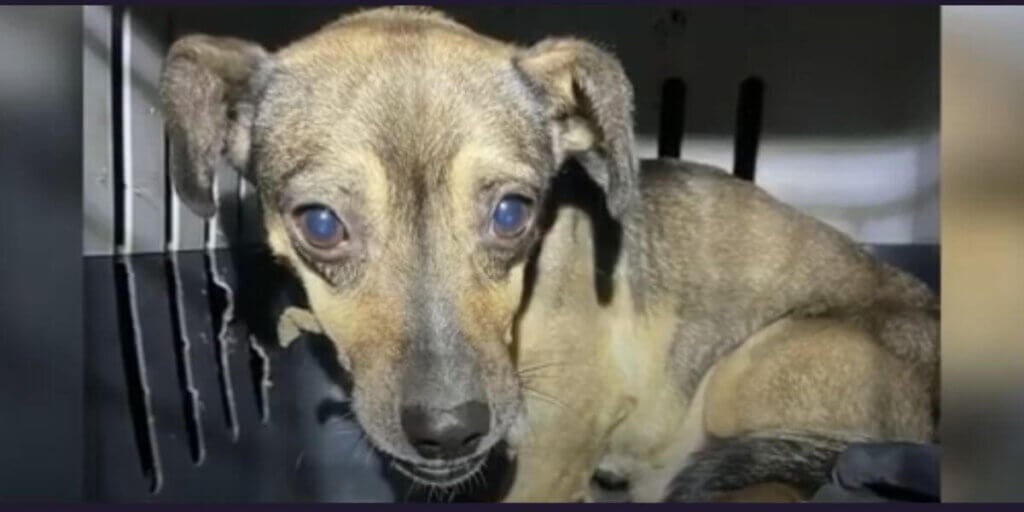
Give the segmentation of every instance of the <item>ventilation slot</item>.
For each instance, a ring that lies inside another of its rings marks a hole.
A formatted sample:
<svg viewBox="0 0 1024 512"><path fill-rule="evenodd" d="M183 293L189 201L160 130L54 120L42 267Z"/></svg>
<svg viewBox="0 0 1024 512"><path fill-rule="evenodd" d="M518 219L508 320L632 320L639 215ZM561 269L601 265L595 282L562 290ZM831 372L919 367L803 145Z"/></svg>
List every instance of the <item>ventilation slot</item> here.
<svg viewBox="0 0 1024 512"><path fill-rule="evenodd" d="M658 138L658 158L680 158L684 128L684 113L686 97L686 85L680 78L669 78L663 83Z"/></svg>
<svg viewBox="0 0 1024 512"><path fill-rule="evenodd" d="M140 332L133 273L128 257L123 254L125 247L130 246L130 224L127 220L129 195L133 193L126 174L131 171L127 164L125 138L126 124L125 97L124 93L127 51L124 42L126 8L116 5L112 10L111 31L111 65L113 180L115 188L114 201L114 239L118 254L114 268L114 274L120 344L125 378L127 402L142 474L149 482L149 492L156 493L161 489L162 479L149 386L147 382L143 346Z"/></svg>
<svg viewBox="0 0 1024 512"><path fill-rule="evenodd" d="M175 235L177 231L176 221L178 217L172 206L174 202L170 173L166 173L165 194L165 242L168 250L165 254L165 264L170 307L172 336L175 341L177 374L182 400L182 409L185 419L186 432L192 461L197 465L202 463L205 456L205 450L201 426L201 412L198 405L199 395L193 379L191 344L185 319L186 313L181 276L177 259ZM165 159L170 155L169 145L165 139ZM169 169L168 162L165 160L164 168Z"/></svg>
<svg viewBox="0 0 1024 512"><path fill-rule="evenodd" d="M142 345L142 341L139 337L138 323L132 283L132 277L128 262L120 257L115 266L115 284L117 293L121 348L124 365L129 408L142 471L144 475L150 482L149 491L156 494L161 488L161 476L153 420L153 414L146 377Z"/></svg>
<svg viewBox="0 0 1024 512"><path fill-rule="evenodd" d="M762 79L756 77L749 77L741 82L739 89L739 98L737 112L734 163L733 173L739 178L753 182L755 177L756 160L762 125L764 87Z"/></svg>
<svg viewBox="0 0 1024 512"><path fill-rule="evenodd" d="M110 61L111 79L111 128L113 187L114 185L113 224L114 247L116 251L120 251L125 245L126 232L125 213L125 196L126 190L124 156L124 114L123 103L124 99L122 82L123 70L123 30L124 6L113 6L111 17L111 57Z"/></svg>

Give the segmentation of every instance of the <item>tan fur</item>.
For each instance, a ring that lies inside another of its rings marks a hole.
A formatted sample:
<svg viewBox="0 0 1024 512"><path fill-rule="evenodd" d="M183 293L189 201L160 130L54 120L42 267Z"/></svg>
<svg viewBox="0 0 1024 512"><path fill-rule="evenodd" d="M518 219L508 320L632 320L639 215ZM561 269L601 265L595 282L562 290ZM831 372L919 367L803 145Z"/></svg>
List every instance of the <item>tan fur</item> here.
<svg viewBox="0 0 1024 512"><path fill-rule="evenodd" d="M782 503L799 502L804 501L804 497L796 490L790 486L783 484L774 482L751 486L740 490L727 493L715 501L720 502L725 502L748 503L756 502L761 503Z"/></svg>
<svg viewBox="0 0 1024 512"><path fill-rule="evenodd" d="M793 429L819 432L842 428L873 438L927 442L935 432L929 420L927 381L911 367L880 347L863 330L828 319L798 320L785 319L761 333L719 364L712 381L706 425L712 436L727 437L772 429Z"/></svg>
<svg viewBox="0 0 1024 512"><path fill-rule="evenodd" d="M617 59L594 45L575 38L552 38L524 48L487 38L428 8L370 10L343 18L269 56L255 45L195 35L172 47L162 87L171 133L181 139L190 165L175 171L175 184L203 214L216 151L259 184L270 248L303 282L312 314L288 311L279 330L285 343L300 329L321 331L333 341L354 382L354 411L376 448L398 459L418 463L396 420L414 345L458 352L479 365L479 377L494 416L484 450L504 437L517 457L517 471L507 501L590 501L590 478L599 466L629 478L634 501L660 501L670 480L712 438L784 429L882 439L929 440L935 432L930 409L937 396L938 302L921 283L865 254L848 237L776 201L762 190L703 165L671 161L637 162L633 147L631 87ZM606 201L554 204L550 217L538 218L513 252L498 253L484 228L496 194L488 186L536 196L540 213L552 186L577 161ZM293 217L298 205L328 204L352 231L344 257L335 259L304 248ZM722 499L792 499L786 487L766 482Z"/></svg>

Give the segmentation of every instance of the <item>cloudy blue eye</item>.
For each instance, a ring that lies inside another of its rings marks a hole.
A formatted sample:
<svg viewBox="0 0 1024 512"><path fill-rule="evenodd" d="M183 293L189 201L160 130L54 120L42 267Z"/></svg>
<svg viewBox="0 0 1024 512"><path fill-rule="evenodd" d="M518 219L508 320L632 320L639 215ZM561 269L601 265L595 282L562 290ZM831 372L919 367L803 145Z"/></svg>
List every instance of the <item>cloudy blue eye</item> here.
<svg viewBox="0 0 1024 512"><path fill-rule="evenodd" d="M492 214L492 223L494 232L499 236L506 237L511 237L519 235L524 229L530 219L530 211L533 203L525 197L513 194L502 197L496 206Z"/></svg>
<svg viewBox="0 0 1024 512"><path fill-rule="evenodd" d="M303 236L309 244L317 248L328 249L337 245L347 238L345 227L335 213L330 209L321 205L307 207L299 211L299 223Z"/></svg>

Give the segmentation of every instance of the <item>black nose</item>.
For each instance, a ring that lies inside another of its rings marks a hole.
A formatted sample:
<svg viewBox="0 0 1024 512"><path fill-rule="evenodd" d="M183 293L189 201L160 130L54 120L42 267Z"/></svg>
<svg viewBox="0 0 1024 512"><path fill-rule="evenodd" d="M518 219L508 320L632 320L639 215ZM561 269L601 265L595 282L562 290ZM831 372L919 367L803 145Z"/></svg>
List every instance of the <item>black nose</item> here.
<svg viewBox="0 0 1024 512"><path fill-rule="evenodd" d="M486 403L470 400L450 409L433 409L420 406L407 406L401 410L401 424L407 438L421 456L431 459L452 459L471 454L477 447L481 439L488 433L490 421L490 410Z"/></svg>

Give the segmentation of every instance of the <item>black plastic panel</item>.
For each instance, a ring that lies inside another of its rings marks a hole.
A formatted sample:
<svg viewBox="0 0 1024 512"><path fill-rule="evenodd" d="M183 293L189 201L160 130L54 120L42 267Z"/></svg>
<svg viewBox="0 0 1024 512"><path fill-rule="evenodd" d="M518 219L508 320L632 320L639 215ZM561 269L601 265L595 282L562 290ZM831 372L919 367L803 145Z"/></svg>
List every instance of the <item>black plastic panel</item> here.
<svg viewBox="0 0 1024 512"><path fill-rule="evenodd" d="M459 496L429 495L386 467L364 440L348 409L345 378L326 339L307 335L286 350L276 347L276 318L286 305L303 303L294 281L263 252L250 250L147 255L123 259L89 258L85 260L87 367L85 443L87 498L103 502L228 502L460 500L487 497L490 488ZM938 290L938 246L871 246L876 255L910 271Z"/></svg>

